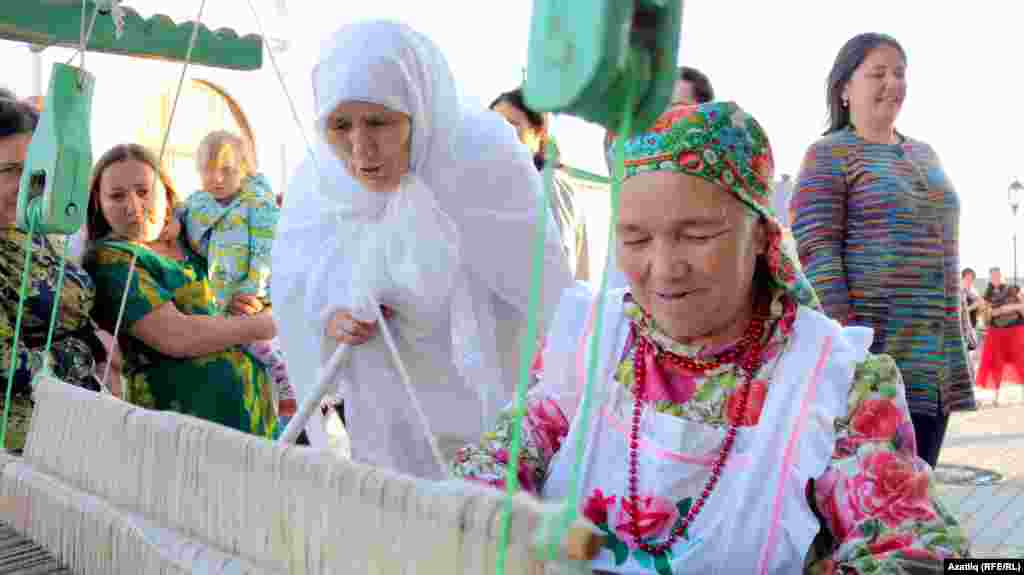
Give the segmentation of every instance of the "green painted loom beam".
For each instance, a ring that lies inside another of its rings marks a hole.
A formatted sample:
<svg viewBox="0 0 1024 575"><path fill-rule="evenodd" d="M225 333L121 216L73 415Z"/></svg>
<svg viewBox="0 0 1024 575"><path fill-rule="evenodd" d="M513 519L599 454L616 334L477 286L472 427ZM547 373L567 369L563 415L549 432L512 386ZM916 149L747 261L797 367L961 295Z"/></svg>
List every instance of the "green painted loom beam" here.
<svg viewBox="0 0 1024 575"><path fill-rule="evenodd" d="M632 83L639 97L633 115L633 133L647 129L669 105L675 81L683 2L678 0L534 0L531 27L525 95L530 106L542 111L566 113L611 129L616 128L625 111L627 87Z"/></svg>
<svg viewBox="0 0 1024 575"><path fill-rule="evenodd" d="M167 16L159 14L144 19L133 9L123 5L125 16L122 37L116 38L113 19L108 15L98 14L87 47L87 51L93 51L178 62L184 62L193 28L194 22L176 23ZM56 45L75 48L80 45L82 10L82 0L5 0L0 15L0 38L45 46ZM190 61L195 64L244 71L261 69L263 60L263 38L254 34L240 36L233 30L224 28L212 31L201 23ZM86 0L86 27L92 18L95 7L93 0Z"/></svg>
<svg viewBox="0 0 1024 575"><path fill-rule="evenodd" d="M56 62L53 67L43 109L36 130L28 148L26 161L20 182L17 204L17 226L26 232L34 229L37 233L70 235L78 231L86 217L92 156L90 131L92 101L95 79L82 69Z"/></svg>

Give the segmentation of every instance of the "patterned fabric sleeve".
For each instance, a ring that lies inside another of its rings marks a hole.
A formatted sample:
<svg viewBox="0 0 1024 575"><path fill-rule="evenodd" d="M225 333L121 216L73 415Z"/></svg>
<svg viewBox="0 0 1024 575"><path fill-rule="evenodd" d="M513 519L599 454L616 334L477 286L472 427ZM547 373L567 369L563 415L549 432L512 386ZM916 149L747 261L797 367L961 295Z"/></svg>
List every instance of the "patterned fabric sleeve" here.
<svg viewBox="0 0 1024 575"><path fill-rule="evenodd" d="M539 393L529 397L521 431L521 455L518 470L518 480L521 488L536 495L540 493L552 458L559 450L568 433L569 422L556 400ZM499 488L504 488L514 423L513 412L510 408L500 414L495 430L484 435L479 444L467 446L459 450L452 463L452 473L454 477L481 482Z"/></svg>
<svg viewBox="0 0 1024 575"><path fill-rule="evenodd" d="M517 474L520 487L536 495L541 491L551 460L560 448L568 433L570 420L562 408L559 393L554 393L551 385L536 384L543 371L543 352L538 352L531 365L531 376L535 382L528 395L521 430L521 456ZM480 482L499 488L505 488L506 468L510 453L514 423L514 410L510 408L500 413L495 429L483 436L479 444L467 446L459 450L452 462L452 476ZM537 349L542 350L546 347L543 340Z"/></svg>
<svg viewBox="0 0 1024 575"><path fill-rule="evenodd" d="M826 314L845 325L849 315L849 297L844 260L844 244L846 232L847 203L847 190L841 167L841 158L836 157L836 150L829 144L820 142L809 149L804 158L791 204L792 231L798 245L798 252L805 274L817 293Z"/></svg>
<svg viewBox="0 0 1024 575"><path fill-rule="evenodd" d="M825 473L813 483L813 501L825 527L812 550L809 572L816 575L839 573L910 573L908 562L921 562L935 566L935 573L942 573L941 558L968 557L968 542L956 519L940 504L929 465L916 456L916 445L902 380L894 361L889 356L872 356L858 367L850 394L848 418L836 422L838 437L831 465Z"/></svg>
<svg viewBox="0 0 1024 575"><path fill-rule="evenodd" d="M17 344L15 356L17 360L14 378L16 391L29 392L28 383L44 363L43 348L31 348L25 345L23 338ZM10 367L11 350L14 339L15 317L0 313L0 368L4 382L6 382Z"/></svg>
<svg viewBox="0 0 1024 575"><path fill-rule="evenodd" d="M97 319L103 328L112 333L121 301L129 281L128 273L130 268L132 256L129 252L110 247L99 247L95 255L95 264L90 268L97 285L97 298L98 304L97 308L109 313L97 314ZM146 254L140 254L130 280L130 286L119 333L131 333L131 329L134 324L165 303L173 300L174 293L166 289L154 278L154 273L159 273L159 269L153 269L156 260Z"/></svg>
<svg viewBox="0 0 1024 575"><path fill-rule="evenodd" d="M44 365L44 346L57 293L59 262L65 244L62 238L37 235L33 237L32 263L29 273L25 306L22 312L22 324L16 351L15 391L29 393L31 377ZM71 384L91 386L94 367L91 315L94 302L94 286L88 275L76 264L69 261L65 268L65 277L59 301L59 309L50 356L50 366L54 374ZM24 247L25 233L12 228L0 230L0 367L5 382L9 370L25 254Z"/></svg>
<svg viewBox="0 0 1024 575"><path fill-rule="evenodd" d="M270 303L271 250L280 213L279 209L268 181L261 175L257 174L246 179L241 196L241 204L246 215L249 229L250 243L249 266L246 278L239 287L239 292L255 295Z"/></svg>

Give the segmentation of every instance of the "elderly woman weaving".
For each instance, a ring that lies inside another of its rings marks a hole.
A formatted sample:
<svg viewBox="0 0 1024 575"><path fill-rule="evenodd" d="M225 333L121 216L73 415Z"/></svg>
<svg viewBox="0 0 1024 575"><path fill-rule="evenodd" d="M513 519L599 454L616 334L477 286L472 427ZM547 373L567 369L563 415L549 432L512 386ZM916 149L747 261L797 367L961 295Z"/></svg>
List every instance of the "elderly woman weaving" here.
<svg viewBox="0 0 1024 575"><path fill-rule="evenodd" d="M345 416L353 459L419 476L441 477L446 467L438 462L491 426L500 407L509 400L516 381L518 338L526 322L531 242L541 182L529 157L501 116L489 111L464 109L457 98L455 82L443 55L429 39L398 22L372 21L349 24L330 37L314 72L318 134L315 177L307 171L288 190L273 250L272 297L283 348L298 395L306 398L318 379L315 371L339 344L354 346L344 370L335 379L345 400ZM573 282L551 220L544 265L545 302L540 308L541 321L552 317L559 294ZM376 305L389 309L384 327L377 324ZM318 444L315 428L309 441Z"/></svg>
<svg viewBox="0 0 1024 575"><path fill-rule="evenodd" d="M757 122L731 102L671 109L648 132L625 141L626 173L617 228L619 261L630 287L609 294L600 341L593 419L587 431L579 485L582 513L606 534L604 548L592 564L596 571L622 573L903 573L907 562L925 562L941 573L939 558L965 556L968 545L954 519L937 503L930 480L930 468L915 455L915 442L899 373L890 357L869 354L872 332L866 328L845 328L824 316L770 207L773 160L768 140ZM522 485L546 498L562 498L570 489L589 337L593 335L592 295L582 287L564 294L547 340L541 383L530 392L524 424L524 453L518 472ZM461 449L453 466L459 476L501 485L513 418L506 414L481 443Z"/></svg>

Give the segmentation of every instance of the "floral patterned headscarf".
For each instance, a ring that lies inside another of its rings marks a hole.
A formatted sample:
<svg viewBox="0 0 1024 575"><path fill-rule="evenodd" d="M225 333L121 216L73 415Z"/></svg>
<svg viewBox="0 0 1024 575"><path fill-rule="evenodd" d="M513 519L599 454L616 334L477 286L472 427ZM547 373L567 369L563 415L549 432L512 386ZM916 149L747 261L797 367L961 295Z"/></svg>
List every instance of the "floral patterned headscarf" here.
<svg viewBox="0 0 1024 575"><path fill-rule="evenodd" d="M798 304L820 309L819 301L800 266L792 233L780 224L772 208L774 161L768 138L758 122L733 102L714 102L693 106L681 106L672 108L660 117L648 131L625 140L625 179L650 171L671 171L699 177L718 185L735 196L746 206L766 222L769 239L769 247L766 259L773 282L788 293Z"/></svg>

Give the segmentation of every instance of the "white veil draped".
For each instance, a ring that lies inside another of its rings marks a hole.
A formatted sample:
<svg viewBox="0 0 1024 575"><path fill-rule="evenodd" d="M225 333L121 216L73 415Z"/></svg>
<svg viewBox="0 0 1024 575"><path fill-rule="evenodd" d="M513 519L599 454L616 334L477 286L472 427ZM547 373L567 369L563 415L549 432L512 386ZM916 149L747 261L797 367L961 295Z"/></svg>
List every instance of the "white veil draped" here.
<svg viewBox="0 0 1024 575"><path fill-rule="evenodd" d="M344 26L326 42L313 75L318 140L312 157L307 157L289 184L274 245L272 286L273 308L290 375L301 398L315 386L318 368L333 345L323 334L326 309L364 307L368 290L378 302L396 308L396 321L407 337L429 336L435 325L450 325L453 363L467 385L481 395L486 410L507 400L511 374L503 372L498 339L496 306L513 308L524 323L529 290L532 239L541 184L528 153L505 122L489 111L468 112L460 107L452 75L442 54L430 40L399 22L373 21ZM324 140L324 119L343 100L376 103L409 115L412 123L410 170L395 193L376 193L365 190L344 169ZM549 318L562 290L573 282L561 251L553 222L548 217L542 322ZM339 273L336 255L344 251L348 268Z"/></svg>

